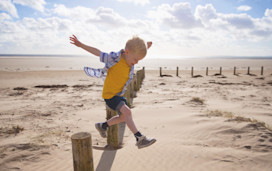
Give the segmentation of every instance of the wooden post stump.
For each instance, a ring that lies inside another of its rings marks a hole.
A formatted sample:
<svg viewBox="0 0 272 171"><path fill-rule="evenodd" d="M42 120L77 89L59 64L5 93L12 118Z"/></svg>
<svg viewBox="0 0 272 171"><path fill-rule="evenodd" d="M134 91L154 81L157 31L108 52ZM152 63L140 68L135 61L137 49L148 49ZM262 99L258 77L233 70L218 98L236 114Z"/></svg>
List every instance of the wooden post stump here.
<svg viewBox="0 0 272 171"><path fill-rule="evenodd" d="M262 65L261 70L261 74L262 76L264 72L262 71L264 71L264 67Z"/></svg>
<svg viewBox="0 0 272 171"><path fill-rule="evenodd" d="M206 67L206 76L208 76L208 67Z"/></svg>
<svg viewBox="0 0 272 171"><path fill-rule="evenodd" d="M176 74L177 78L179 75L179 67L177 67Z"/></svg>
<svg viewBox="0 0 272 171"><path fill-rule="evenodd" d="M134 80L133 78L131 83L130 84L130 88L129 86L130 92L129 90L130 94L130 96L129 94L131 101L131 106L132 106L134 95L134 85L133 80Z"/></svg>
<svg viewBox="0 0 272 171"><path fill-rule="evenodd" d="M162 77L162 67L160 67L160 77Z"/></svg>
<svg viewBox="0 0 272 171"><path fill-rule="evenodd" d="M144 77L144 70L141 70L141 85L143 83Z"/></svg>
<svg viewBox="0 0 272 171"><path fill-rule="evenodd" d="M222 75L222 67L220 67L220 73L218 74Z"/></svg>
<svg viewBox="0 0 272 171"><path fill-rule="evenodd" d="M234 75L236 75L236 67L234 67Z"/></svg>
<svg viewBox="0 0 272 171"><path fill-rule="evenodd" d="M134 76L130 84L130 92L131 98L134 98L135 96L135 86L134 88L135 84L134 81L135 83L135 76Z"/></svg>
<svg viewBox="0 0 272 171"><path fill-rule="evenodd" d="M118 137L119 137L118 130L118 124L110 126L109 125L107 132L107 143L109 147L115 149L119 148L119 144ZM114 116L118 115L118 113L110 108L106 105L106 109L107 115L106 119L108 120Z"/></svg>
<svg viewBox="0 0 272 171"><path fill-rule="evenodd" d="M145 67L143 67L143 79L145 79Z"/></svg>
<svg viewBox="0 0 272 171"><path fill-rule="evenodd" d="M137 79L137 90L138 92L141 86L141 74L138 70L136 73Z"/></svg>
<svg viewBox="0 0 272 171"><path fill-rule="evenodd" d="M250 75L250 67L248 67L247 75Z"/></svg>
<svg viewBox="0 0 272 171"><path fill-rule="evenodd" d="M137 78L139 79L137 79L139 83L138 82L139 86L140 87L141 87L142 77L141 70L137 71Z"/></svg>
<svg viewBox="0 0 272 171"><path fill-rule="evenodd" d="M134 98L135 96L136 98L138 89L137 84L137 78L134 74L133 81L134 86L133 84L133 86L134 90L133 88L134 92Z"/></svg>
<svg viewBox="0 0 272 171"><path fill-rule="evenodd" d="M126 89L124 96L126 99L129 107L133 106L132 105L132 103L131 92L130 94L131 90L130 92L131 88L131 84L129 84Z"/></svg>
<svg viewBox="0 0 272 171"><path fill-rule="evenodd" d="M191 70L191 77L195 76L194 75L194 67L192 67Z"/></svg>
<svg viewBox="0 0 272 171"><path fill-rule="evenodd" d="M90 134L86 132L82 132L74 134L71 137L72 144L73 160L74 171L94 171L93 161L92 144L91 134Z"/></svg>

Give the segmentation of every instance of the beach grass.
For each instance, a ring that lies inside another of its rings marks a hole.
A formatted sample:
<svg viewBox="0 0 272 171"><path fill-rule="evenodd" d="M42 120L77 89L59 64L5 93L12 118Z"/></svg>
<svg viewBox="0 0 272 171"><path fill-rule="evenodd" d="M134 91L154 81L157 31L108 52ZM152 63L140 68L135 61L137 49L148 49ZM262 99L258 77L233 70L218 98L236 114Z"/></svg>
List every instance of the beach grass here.
<svg viewBox="0 0 272 171"><path fill-rule="evenodd" d="M261 127L263 127L270 131L272 131L272 127L264 122L258 121L257 119L249 118L241 116L235 116L235 114L231 112L218 110L210 110L212 111L208 111L207 114L208 117L222 117L229 118L229 121L246 122L252 123L257 125Z"/></svg>
<svg viewBox="0 0 272 171"><path fill-rule="evenodd" d="M18 125L15 126L15 125L11 127L6 127L0 128L0 134L17 134L23 131L24 129L24 128Z"/></svg>
<svg viewBox="0 0 272 171"><path fill-rule="evenodd" d="M194 97L189 101L195 103L202 105L206 104L205 103L205 100L198 97Z"/></svg>

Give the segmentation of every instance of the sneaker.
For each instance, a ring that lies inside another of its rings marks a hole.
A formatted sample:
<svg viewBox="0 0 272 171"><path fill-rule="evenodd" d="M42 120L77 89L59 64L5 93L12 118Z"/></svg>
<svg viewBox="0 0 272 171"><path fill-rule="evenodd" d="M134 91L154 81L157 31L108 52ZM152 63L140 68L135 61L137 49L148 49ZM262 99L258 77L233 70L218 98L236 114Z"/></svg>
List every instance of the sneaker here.
<svg viewBox="0 0 272 171"><path fill-rule="evenodd" d="M96 123L95 126L99 133L100 133L101 137L106 138L107 136L106 137L106 132L107 130L102 128L102 124L104 123Z"/></svg>
<svg viewBox="0 0 272 171"><path fill-rule="evenodd" d="M147 138L146 136L142 136L140 137L139 137L137 142L136 145L137 147L138 145L138 149L139 149L150 146L151 145L156 142L156 139L152 138Z"/></svg>

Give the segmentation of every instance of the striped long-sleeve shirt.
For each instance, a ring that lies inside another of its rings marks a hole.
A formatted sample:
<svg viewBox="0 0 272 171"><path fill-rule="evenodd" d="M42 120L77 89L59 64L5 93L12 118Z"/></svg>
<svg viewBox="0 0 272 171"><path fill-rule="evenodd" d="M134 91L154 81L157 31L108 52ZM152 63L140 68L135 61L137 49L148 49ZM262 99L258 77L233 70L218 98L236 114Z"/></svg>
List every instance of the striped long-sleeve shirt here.
<svg viewBox="0 0 272 171"><path fill-rule="evenodd" d="M106 64L104 68L97 69L88 67L84 67L84 70L87 75L93 77L102 78L104 81L106 77L108 69L112 67L120 61L121 57L121 54L125 51L121 50L119 52L115 52L107 53L101 52L100 55L100 61ZM125 92L126 88L131 81L133 77L134 71L134 67L133 65L130 69L129 75L129 79L128 80L124 86L122 91L117 94L117 95L122 96Z"/></svg>

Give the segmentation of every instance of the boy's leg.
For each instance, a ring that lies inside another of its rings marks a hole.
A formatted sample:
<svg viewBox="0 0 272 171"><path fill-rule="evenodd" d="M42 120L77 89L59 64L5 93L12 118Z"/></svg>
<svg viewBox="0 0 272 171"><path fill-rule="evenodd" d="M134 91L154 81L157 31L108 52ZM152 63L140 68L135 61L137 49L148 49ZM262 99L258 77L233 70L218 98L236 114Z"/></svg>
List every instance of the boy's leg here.
<svg viewBox="0 0 272 171"><path fill-rule="evenodd" d="M122 122L126 122L125 121L124 115L117 115L115 116L114 116L107 121L108 126L111 126Z"/></svg>
<svg viewBox="0 0 272 171"><path fill-rule="evenodd" d="M111 126L117 124L121 122L126 122L127 125L136 138L137 142L136 144L138 147L139 148L143 148L152 145L155 141L156 143L156 139L150 139L140 133L136 127L132 117L132 113L130 108L126 105L126 100L122 98L124 97L118 97L116 96L111 99L107 100L105 100L107 105L121 114L113 117L106 122L102 123L97 123L95 124L96 128L99 132L101 136L105 138L106 136L106 131L108 126Z"/></svg>
<svg viewBox="0 0 272 171"><path fill-rule="evenodd" d="M123 115L122 116L118 115L119 116L115 116L110 119L109 120L109 124L108 121L104 122L96 123L95 126L98 131L99 131L100 135L104 138L106 138L107 127L113 125L120 123L125 121ZM120 110L120 106L121 106L126 103L126 102L125 98L119 96L115 96L110 99L104 99L106 103L107 106L113 110L120 112L116 109L119 108Z"/></svg>
<svg viewBox="0 0 272 171"><path fill-rule="evenodd" d="M120 109L121 114L119 117L117 116L110 119L107 122L109 126L120 123L125 121L127 125L136 138L137 142L136 145L139 149L142 148L147 147L151 145L156 142L156 139L152 138L148 138L140 133L136 127L132 117L132 114L130 108L126 105L124 104Z"/></svg>
<svg viewBox="0 0 272 171"><path fill-rule="evenodd" d="M108 125L111 126L117 124L121 122L126 122L127 125L133 134L136 134L138 131L133 120L131 111L129 107L125 104L121 106L119 111L122 113L118 116L113 117L107 121Z"/></svg>
<svg viewBox="0 0 272 171"><path fill-rule="evenodd" d="M102 137L105 138L106 138L106 131L108 126L110 126L121 123L122 122L126 122L126 123L131 131L132 131L135 136L135 134L138 135L140 138L141 134L138 131L136 127L132 118L131 110L130 109L125 103L116 110L122 114L115 116L111 118L107 121L103 123L97 123L95 124L96 128L99 132Z"/></svg>

